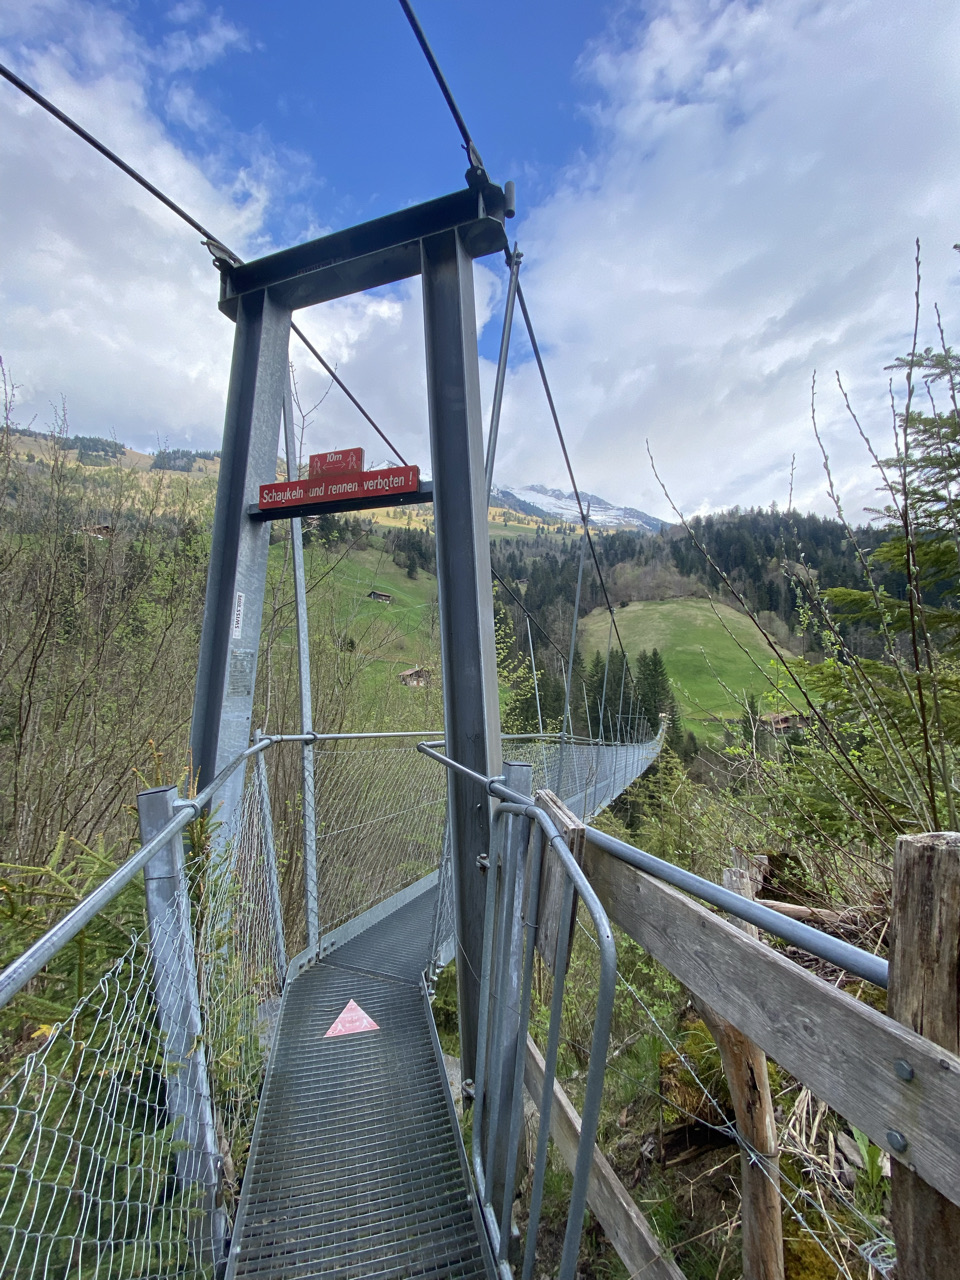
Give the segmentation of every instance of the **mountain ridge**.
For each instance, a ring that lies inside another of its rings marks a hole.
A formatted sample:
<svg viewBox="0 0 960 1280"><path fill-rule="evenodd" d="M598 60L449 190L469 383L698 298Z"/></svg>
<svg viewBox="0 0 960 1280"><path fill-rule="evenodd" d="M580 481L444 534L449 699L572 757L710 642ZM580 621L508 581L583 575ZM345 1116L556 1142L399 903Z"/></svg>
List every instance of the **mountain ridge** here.
<svg viewBox="0 0 960 1280"><path fill-rule="evenodd" d="M576 523L580 522L580 514L574 493L537 484L523 486L493 485L490 498L496 498L501 505L524 514L553 519L559 518ZM597 495L582 491L581 500L590 506L590 522L596 527L607 529L632 528L652 533L658 533L668 522L633 507L615 505Z"/></svg>

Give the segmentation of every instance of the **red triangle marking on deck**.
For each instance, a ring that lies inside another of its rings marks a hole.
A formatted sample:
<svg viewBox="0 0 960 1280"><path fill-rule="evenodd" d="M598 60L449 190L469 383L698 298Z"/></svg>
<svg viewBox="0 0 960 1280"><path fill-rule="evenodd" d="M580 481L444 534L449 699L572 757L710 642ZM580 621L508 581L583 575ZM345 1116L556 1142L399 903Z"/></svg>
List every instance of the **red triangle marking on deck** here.
<svg viewBox="0 0 960 1280"><path fill-rule="evenodd" d="M369 1016L352 998L325 1034L324 1038L328 1038L349 1035L366 1031L378 1030L379 1026Z"/></svg>

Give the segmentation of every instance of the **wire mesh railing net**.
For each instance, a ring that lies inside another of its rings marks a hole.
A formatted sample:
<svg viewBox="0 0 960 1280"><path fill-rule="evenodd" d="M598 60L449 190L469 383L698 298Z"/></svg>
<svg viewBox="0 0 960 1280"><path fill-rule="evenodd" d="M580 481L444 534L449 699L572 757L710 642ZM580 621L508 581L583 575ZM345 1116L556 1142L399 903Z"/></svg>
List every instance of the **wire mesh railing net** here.
<svg viewBox="0 0 960 1280"><path fill-rule="evenodd" d="M67 1016L51 1024L37 1023L39 978L14 1000L23 1007L19 1039L3 1046L4 1067L0 1075L0 1272L4 1277L125 1280L130 1277L212 1276L247 1154L271 1026L282 983L264 871L265 842L258 794L252 785L245 792L233 838L217 847L216 829L196 823L185 867L195 956L188 945L172 968L168 950L164 978L167 1006L162 1009L151 937L174 934L186 918L186 898L115 947L116 957ZM170 1025L201 1029L175 1045ZM205 1117L213 1133L199 1134L184 1116ZM205 1163L196 1154L204 1142L215 1158Z"/></svg>
<svg viewBox="0 0 960 1280"><path fill-rule="evenodd" d="M266 828L260 777L252 768L232 837L218 848L215 839L206 850L201 841L188 863L195 914L198 989L203 1019L204 1037L216 1110L217 1136L224 1163L223 1173L226 1204L232 1206L248 1153L260 1086L279 1010L285 975L285 951L282 930L271 896L271 849Z"/></svg>
<svg viewBox="0 0 960 1280"><path fill-rule="evenodd" d="M326 745L316 756L317 800L317 856L321 934L330 932L435 870L440 862L446 811L446 778L442 770L416 750L416 740L389 739L382 743L342 741Z"/></svg>
<svg viewBox="0 0 960 1280"><path fill-rule="evenodd" d="M607 746L585 743L562 743L555 737L510 737L503 740L503 759L512 762L532 765L531 793L548 788L578 816L586 820L608 805L654 762L662 745L662 734L645 742ZM445 845L441 866L431 956L436 969L453 959L453 942L456 928L453 871L449 848Z"/></svg>
<svg viewBox="0 0 960 1280"><path fill-rule="evenodd" d="M661 737L634 744L597 745L531 737L506 739L503 744L504 759L533 765L533 790L548 788L581 818L589 818L608 805L656 760L661 746Z"/></svg>

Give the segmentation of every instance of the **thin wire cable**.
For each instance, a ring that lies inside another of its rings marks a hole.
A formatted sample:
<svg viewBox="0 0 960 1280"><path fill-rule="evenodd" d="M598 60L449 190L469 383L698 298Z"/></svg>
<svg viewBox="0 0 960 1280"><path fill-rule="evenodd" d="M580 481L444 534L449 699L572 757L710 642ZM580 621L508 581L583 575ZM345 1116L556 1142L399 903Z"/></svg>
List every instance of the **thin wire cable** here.
<svg viewBox="0 0 960 1280"><path fill-rule="evenodd" d="M482 162L469 130L452 94L447 81L431 48L421 25L408 0L399 0L400 5L412 29L463 139L471 166L482 168Z"/></svg>
<svg viewBox="0 0 960 1280"><path fill-rule="evenodd" d="M557 644L525 606L521 598L516 595L499 574L491 568L492 575L521 609L525 615L541 633L563 660L565 656Z"/></svg>
<svg viewBox="0 0 960 1280"><path fill-rule="evenodd" d="M291 328L293 332L307 348L350 401L400 461L404 466L409 465L404 457L377 424L371 416L330 365L295 323L291 323Z"/></svg>
<svg viewBox="0 0 960 1280"><path fill-rule="evenodd" d="M243 265L243 260L225 245L223 241L114 152L5 65L0 64L0 75L15 87L72 131L178 216L193 229L203 236L208 248L221 250L232 265ZM397 449L329 364L321 355L297 325L293 323L291 329L395 455L405 465L409 465Z"/></svg>
<svg viewBox="0 0 960 1280"><path fill-rule="evenodd" d="M588 525L587 517L575 477L542 357L521 286L518 280L517 296L550 411L555 427L596 570L599 582L618 642L622 655L626 661L627 656L604 579L596 549ZM631 681L633 684L633 674L631 670Z"/></svg>

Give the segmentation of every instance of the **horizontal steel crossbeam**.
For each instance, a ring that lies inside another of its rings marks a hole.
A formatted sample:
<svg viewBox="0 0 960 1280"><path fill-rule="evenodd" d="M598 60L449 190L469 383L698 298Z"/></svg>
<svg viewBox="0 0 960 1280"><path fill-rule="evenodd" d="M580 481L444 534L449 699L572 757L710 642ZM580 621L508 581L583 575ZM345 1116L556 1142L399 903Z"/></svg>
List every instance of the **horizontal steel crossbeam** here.
<svg viewBox="0 0 960 1280"><path fill-rule="evenodd" d="M507 249L508 242L504 228L505 204L502 188L488 183L480 189L468 188L246 263L222 266L220 310L235 319L239 297L268 288L275 304L295 310L380 286L421 274L421 240L438 233L457 230L471 259Z"/></svg>

